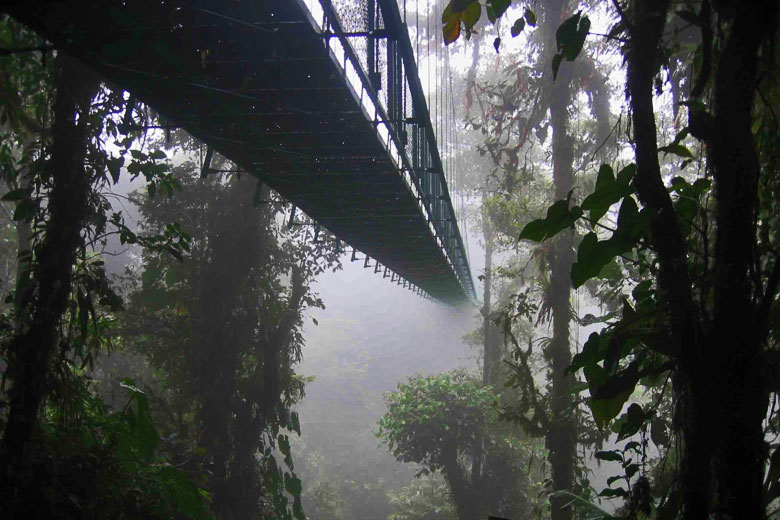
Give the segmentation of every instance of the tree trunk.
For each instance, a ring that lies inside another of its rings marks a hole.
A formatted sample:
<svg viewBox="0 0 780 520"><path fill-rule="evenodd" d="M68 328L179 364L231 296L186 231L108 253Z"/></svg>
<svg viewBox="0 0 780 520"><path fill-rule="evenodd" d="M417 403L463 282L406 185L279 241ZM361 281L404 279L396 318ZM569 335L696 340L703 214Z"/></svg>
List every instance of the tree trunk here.
<svg viewBox="0 0 780 520"><path fill-rule="evenodd" d="M0 454L4 463L4 477L13 479L15 486L24 485L27 472L26 464L33 453L32 442L39 428L39 415L44 401L50 391L51 367L59 342L59 324L65 312L71 288L73 264L82 245L81 233L88 215L87 201L90 190L90 181L85 171L85 159L91 132L87 115L93 98L98 91L99 81L95 76L61 52L56 63L56 96L54 110L53 142L47 172L53 183L48 202L49 216L42 241L37 248L34 269L35 292L30 297L31 315L11 341L8 347L8 416Z"/></svg>
<svg viewBox="0 0 780 520"><path fill-rule="evenodd" d="M478 504L477 499L479 495L475 493L473 487L469 483L460 466L457 459L457 448L452 445L444 446L443 453L443 473L450 489L452 493L452 497L458 516L458 520L482 520L478 518Z"/></svg>
<svg viewBox="0 0 780 520"><path fill-rule="evenodd" d="M246 446L238 441L247 439L247 432L234 432L236 422L240 422L239 414L252 411L239 400L237 384L242 352L248 350L253 343L255 319L251 300L252 296L253 273L259 258L263 258L262 238L268 218L266 212L253 207L248 179L230 179L231 184L225 196L230 197L230 210L217 216L209 233L206 258L201 267L201 281L194 294L197 304L192 324L198 346L195 367L195 392L200 403L201 442L211 460L213 476L210 485L213 492L212 508L220 518L248 517L256 512L258 496L246 496L241 492L257 490L251 484L259 479L256 471L246 486L236 486L234 473L243 473L246 462L243 457L252 459L256 444ZM248 438L255 439L260 428Z"/></svg>
<svg viewBox="0 0 780 520"><path fill-rule="evenodd" d="M483 192L482 202L483 210L483 237L485 244L485 262L483 286L483 306L481 311L483 318L483 385L497 385L500 381L500 360L501 332L492 319L492 278L494 247L494 233L488 212L484 210L485 204L485 196Z"/></svg>
<svg viewBox="0 0 780 520"><path fill-rule="evenodd" d="M712 373L706 375L712 390L708 396L699 391L695 395L708 399L711 407L707 416L713 437L714 504L710 511L718 518L762 518L764 505L762 480L767 455L762 425L768 405L768 391L763 369L762 354L765 339L756 327L735 325L756 323L756 316L749 273L756 251L756 218L760 166L751 131L760 47L767 37L773 35L776 28L778 6L776 2L753 2L731 10L720 6L719 18L731 19L732 25L721 51L714 87L714 129L708 147L717 197L714 273L714 304L711 340L706 347Z"/></svg>
<svg viewBox="0 0 780 520"><path fill-rule="evenodd" d="M688 271L685 246L670 197L664 185L658 160L657 132L653 106L653 91L659 43L665 25L669 1L651 3L637 0L631 5L631 41L627 56L627 83L633 122L637 171L635 181L638 196L643 204L655 210L650 219L650 235L657 252L660 265L658 281L667 314L672 341L671 348L680 365L674 376L674 392L682 398L678 401L678 415L682 437L678 450L681 459L679 476L684 510L689 518L706 518L710 496L711 475L709 466L710 446L706 408L700 406L707 401L707 389L691 380L700 359L701 335L692 297L690 275ZM697 391L703 392L701 396L695 396Z"/></svg>
<svg viewBox="0 0 780 520"><path fill-rule="evenodd" d="M654 210L650 225L651 240L661 265L658 280L669 321L673 355L677 363L673 384L678 404L681 503L683 518L761 518L765 515L762 482L766 457L762 425L768 402L766 383L762 370L761 353L765 339L754 325L756 315L748 273L755 251L755 220L759 166L751 131L752 113L759 48L763 39L776 29L777 5L773 3L734 7L719 3L721 20L728 29L721 51L715 83L714 121L709 122L706 115L691 113L692 133L707 143L717 196L716 235L712 316L698 315L693 301L684 240L660 172L652 101L659 42L665 26L668 2L633 2L627 76L635 134L637 169L635 184L642 203Z"/></svg>
<svg viewBox="0 0 780 520"><path fill-rule="evenodd" d="M15 307L16 313L14 334L20 334L28 321L26 304L30 296L30 291L34 288L30 286L33 237L31 222L25 219L14 222L17 236L17 261L15 283ZM21 188L28 189L31 183L30 174L25 167L20 173L21 183Z"/></svg>
<svg viewBox="0 0 780 520"><path fill-rule="evenodd" d="M572 378L563 373L571 363L570 336L571 309L570 304L571 278L570 273L574 258L574 231L566 230L557 237L553 243L551 252L549 297L553 322L553 336L549 348L552 364L551 418L547 439L554 491L571 490L574 484L574 469L576 461L576 436L575 425L572 417L566 417L564 412L572 405ZM556 199L564 199L573 188L573 140L568 131L572 71L570 64L563 63L552 89L550 104L550 118L552 131L553 173ZM550 3L544 13L551 37L562 20L565 1L559 0ZM569 520L573 517L571 508L565 507L569 499L554 496L551 500L551 520ZM553 48L555 42L552 36L546 44Z"/></svg>

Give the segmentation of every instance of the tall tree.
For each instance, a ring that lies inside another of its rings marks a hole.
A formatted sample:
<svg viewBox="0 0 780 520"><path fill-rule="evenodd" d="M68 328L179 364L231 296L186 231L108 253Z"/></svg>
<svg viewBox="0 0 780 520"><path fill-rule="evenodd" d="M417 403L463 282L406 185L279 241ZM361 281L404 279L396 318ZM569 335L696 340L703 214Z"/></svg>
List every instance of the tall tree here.
<svg viewBox="0 0 780 520"><path fill-rule="evenodd" d="M85 404L92 401L76 363L90 364L97 349L106 344L104 311L116 312L122 302L109 285L101 262L90 256L108 232L120 232L126 241L151 243L127 229L120 213L113 212L101 190L107 183L117 180L124 160L113 153L127 153L135 138L118 135L115 114L126 106L122 95L101 87L100 79L65 53L55 52L40 38L5 16L0 19L0 38L9 52L4 53L0 88L4 89L0 109L3 130L0 151L6 193L2 199L15 205L12 217L17 233L18 260L16 278L11 281L13 326L2 329L2 354L7 364L3 378L2 411L3 436L0 451L3 509L11 516L40 511L47 502L41 500L45 487L56 488L62 484L49 470L59 461L67 458L73 445L56 445L62 439L52 440L52 418L61 414L70 419L55 424L69 428L85 417ZM133 159L128 166L154 180L163 175L166 167L152 159L142 164ZM103 421L108 413L94 409L90 420ZM92 455L100 457L104 445L97 441ZM50 504L57 504L58 497L47 495ZM115 150L107 151L107 141L117 145ZM151 460L153 454L144 452L143 460ZM136 149L133 153L150 158ZM118 463L115 456L107 465Z"/></svg>
<svg viewBox="0 0 780 520"><path fill-rule="evenodd" d="M545 219L528 224L522 233L540 240L564 230L589 211L589 224L594 230L611 205L621 201L616 227L605 241L593 230L583 239L570 274L576 287L597 276L606 265L625 254L624 267L632 263L655 278L638 284L623 300L622 318L600 333L593 333L570 369L583 368L591 393L589 404L597 423L605 426L620 410L640 380L672 371L676 404L677 450L680 461L676 500L667 501L664 511L690 518L762 518L774 477L764 483L767 454L763 427L770 395L776 388L776 372L769 338L780 276L776 245L776 221L766 217L773 210L777 170L762 147L775 141L760 137L767 122L762 113L774 112L773 99L755 93L777 88L761 81L770 77L776 54L779 6L760 3L746 4L701 2L695 10L685 9L676 14L699 28L701 33L700 62L686 99L689 123L668 146L659 146L654 95L663 88L658 76L674 34L664 35L671 15L669 2L614 2L619 20L610 37L623 35L636 164L622 169L616 176L607 164L601 167L595 191L584 200L581 208L560 200ZM690 133L704 144L706 172L691 184L684 178L686 161L679 167L681 175L668 179L663 173L659 153L672 154L690 160L694 155L682 144ZM647 483L640 477L631 490L618 490L629 498L630 511L649 510ZM633 404L628 411L620 431L638 432L655 411ZM576 58L578 24L562 23L561 56ZM644 207L639 211L634 195Z"/></svg>
<svg viewBox="0 0 780 520"><path fill-rule="evenodd" d="M299 430L297 415L288 408L302 396L303 384L295 375L293 365L300 360L303 341L300 330L304 309L322 304L308 288L312 277L337 263L335 244L324 231L315 241L310 227L280 225L279 218L284 206L256 179L247 175L226 177L215 173L205 179L195 177L195 164L189 161L175 170L185 190L176 199L149 199L141 206L144 227L161 233L171 213L187 215L184 227L192 234L191 257L181 264L158 254L145 254L143 284L132 298L135 309L127 321L126 333L137 348L165 371L175 390L170 406L195 418L185 439L203 453L203 462L213 476L208 486L213 492L212 508L219 518L252 518L270 514L289 515L284 490L291 491L294 500L292 514L301 518L300 482L295 475L287 436L279 429ZM279 448L289 469L288 475L279 474L272 459L273 447ZM261 453L261 464L254 458Z"/></svg>
<svg viewBox="0 0 780 520"><path fill-rule="evenodd" d="M52 181L47 208L50 215L42 239L36 247L33 279L35 286L27 291L25 301L20 301L18 311L21 315L21 326L7 346L8 414L0 452L4 467L3 473L6 484L18 478L23 482L31 477L25 463L35 449L31 443L38 430L41 407L51 388L51 365L60 340L59 326L65 312L71 288L73 266L82 243L81 233L88 215L89 177L85 170L85 160L89 143L99 132L99 128L90 124L89 111L100 84L96 77L65 54L59 54L55 64L55 79L56 97L54 101L51 154L45 174Z"/></svg>
<svg viewBox="0 0 780 520"><path fill-rule="evenodd" d="M534 132L542 144L547 140L548 130L552 130L551 142L553 193L554 198L567 198L574 188L575 137L570 124L574 93L580 88L588 94L591 111L597 119L591 142L578 148L598 151L609 133L609 102L605 81L592 60L574 64L566 62L554 71L548 66L559 45L558 26L572 14L573 5L567 1L550 1L536 7L535 12L526 7L511 29L512 37L539 24L539 30L528 37L529 46L536 50L534 67L524 66L522 59L513 61L505 77L478 87L469 87L468 107L472 106L474 96L483 112L482 118L471 123L486 136L480 152L489 154L494 166L493 178L503 177L499 184L497 200L483 201L483 212L497 221L492 226L513 239L518 233L516 217L527 212L527 202L515 203L517 199L539 197L529 187L528 158ZM545 435L550 454L553 490L572 490L575 486L577 432L572 389L574 378L565 371L571 362L571 283L570 272L574 259L574 231L570 229L559 237L540 254L549 271L538 321L551 320L552 337L544 352L550 367L551 388L546 400L538 399L531 368L521 360L526 359L520 352L517 378L530 379L533 388L521 408L533 402L533 421L522 420L532 432ZM459 18L468 30L473 18L468 16L470 2L460 5L450 3L450 11L445 11L445 23ZM553 518L572 518L567 498L554 493L551 498ZM489 2L487 12L490 19L500 17L509 4ZM492 250L492 241L486 240L486 253ZM526 152L525 165L519 163L524 148ZM524 416L526 409L517 416Z"/></svg>
<svg viewBox="0 0 780 520"><path fill-rule="evenodd" d="M779 6L772 2L714 2L702 1L696 20L702 31L702 67L690 93L690 101L701 95L706 81L712 81L712 101L707 109L689 104L690 132L705 143L715 189L714 247L707 303L703 309L694 298L696 289L687 258L686 243L660 170L653 103L653 91L670 3L632 2L622 15L630 39L626 53L628 91L630 96L636 147L636 192L643 204L652 210L650 218L650 240L657 253L660 266L658 281L668 318L672 357L675 362L675 390L680 402L682 512L686 518L759 518L764 515L763 478L766 455L762 425L768 405L769 387L765 358L769 313L775 303L779 269L776 255L762 258L757 229L761 167L752 130L756 93L764 69L774 62ZM733 323L746 324L745 330Z"/></svg>
<svg viewBox="0 0 780 520"><path fill-rule="evenodd" d="M497 413L491 404L496 398L492 388L462 371L455 371L425 378L417 376L398 386L398 390L385 398L389 410L379 422L378 433L399 461L420 463L425 473L440 471L452 493L452 500L460 520L474 520L485 518L488 514L522 518L529 514L533 495L530 488L528 469L525 462L529 450L509 424L499 424ZM484 459L485 463L475 473L474 458Z"/></svg>
<svg viewBox="0 0 780 520"><path fill-rule="evenodd" d="M549 291L547 297L552 314L553 333L549 347L552 383L550 398L550 419L546 434L550 458L553 489L557 491L573 489L577 438L574 415L570 410L573 405L572 383L574 378L565 372L571 361L571 279L569 274L574 260L574 229L560 233L551 246ZM572 99L572 68L564 64L557 74L550 97L550 126L552 130L552 171L556 199L567 198L574 187L573 163L574 159L574 140L569 129L569 112ZM551 49L555 40L555 30L567 14L568 1L554 0L545 4L543 29L545 36L545 48ZM567 505L568 499L559 495L554 495L550 498L552 510L551 520L568 520L572 518L572 510Z"/></svg>

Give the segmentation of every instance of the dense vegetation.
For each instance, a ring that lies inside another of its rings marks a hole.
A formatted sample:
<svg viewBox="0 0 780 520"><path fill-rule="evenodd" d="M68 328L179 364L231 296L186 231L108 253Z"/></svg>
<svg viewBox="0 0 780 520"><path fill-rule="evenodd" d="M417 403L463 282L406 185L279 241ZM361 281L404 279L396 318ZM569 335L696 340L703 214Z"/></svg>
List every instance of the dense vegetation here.
<svg viewBox="0 0 780 520"><path fill-rule="evenodd" d="M411 351L451 356L429 336L413 336L388 323L359 336L344 316L323 321L324 332L306 332L326 350L313 352L313 379L297 373L304 351L304 317L325 305L312 289L317 277L339 267L340 243L294 213L264 184L211 151L10 18L0 17L0 95L0 204L4 218L0 235L0 370L0 516L11 518L133 518L473 520L488 518L775 518L780 512L780 426L775 405L780 385L779 145L778 2L615 0L611 2L452 0L417 5L425 39L465 50L457 83L462 117L459 186L483 252L481 305L467 340L478 356L477 369L456 369L453 360L420 362ZM305 386L323 389L322 410L306 409Z"/></svg>
<svg viewBox="0 0 780 520"><path fill-rule="evenodd" d="M148 127L162 126L154 113L120 91L116 93L67 55L50 51L35 35L8 18L1 19L0 30L4 48L22 49L3 56L2 143L5 277L2 322L3 395L2 406L2 510L5 518L162 518L243 517L302 518L301 483L294 470L289 434L300 434L299 417L290 407L303 396L303 382L293 371L301 357L303 312L321 303L309 289L312 277L337 264L334 241L324 232L313 242L310 226L287 227L276 218L288 209L262 184L217 157L207 169L195 165L201 148L182 132L148 133ZM145 180L145 191L126 196L111 191L128 178ZM140 221L126 225L123 202ZM125 267L123 261L142 255Z"/></svg>
<svg viewBox="0 0 780 520"><path fill-rule="evenodd" d="M440 470L451 492L451 496L459 518L484 518L488 512L514 518L526 518L532 510L532 498L528 496L530 476L526 462L530 450L508 425L500 425L494 403L496 398L491 389L462 371L424 378L418 376L399 386L398 391L387 397L388 411L379 424L378 434L387 441L391 451L400 461L419 463L422 467L421 475Z"/></svg>
<svg viewBox="0 0 780 520"><path fill-rule="evenodd" d="M510 1L452 1L442 16L445 41L471 36L484 12L492 23L515 14L511 37L538 23L544 38L540 48L531 35L524 40L546 66L528 73L521 67L479 90L483 119L476 122L485 139L482 151L492 158L497 179L504 180L499 214L508 234L543 245L529 251L550 268L537 301L517 291L509 309L500 319L517 361L509 381L523 393L513 417L527 429L546 435L555 490L582 495L571 470L573 444L589 445L588 424L580 424L576 436L566 432L560 418L573 418L583 408L565 394L587 390L589 396L579 401L588 407L596 431L614 431L623 448L594 453L599 460L620 462L624 475L616 475L599 495L625 499L621 515L700 518L761 518L772 513L777 487L774 472L774 408L777 293L780 270L777 261L777 84L776 69L778 16L776 3L687 2L619 2L590 8L596 20L610 19L600 35L591 30L591 19L574 4L546 2L535 13L530 5L509 11ZM552 154L550 175L555 199L543 218L526 217L529 199L517 181L519 153L532 158L531 131ZM612 69L608 55L622 54L625 82L617 85L627 95L627 125L618 118L614 156L599 153L608 143L601 120L605 71ZM577 317L581 324L602 323L573 358L558 327L576 316L567 315L571 290L583 287L607 312L601 316ZM535 318L537 323L551 317L553 336L543 344L552 382L549 406L533 383L533 341L523 346L518 322ZM575 88L585 93L596 123L575 140L570 117L578 111ZM672 476L654 475L649 453L651 438ZM552 499L553 518L571 518L571 507ZM585 176L575 185L571 165L597 173L594 185ZM643 394L645 398L626 406L630 398Z"/></svg>

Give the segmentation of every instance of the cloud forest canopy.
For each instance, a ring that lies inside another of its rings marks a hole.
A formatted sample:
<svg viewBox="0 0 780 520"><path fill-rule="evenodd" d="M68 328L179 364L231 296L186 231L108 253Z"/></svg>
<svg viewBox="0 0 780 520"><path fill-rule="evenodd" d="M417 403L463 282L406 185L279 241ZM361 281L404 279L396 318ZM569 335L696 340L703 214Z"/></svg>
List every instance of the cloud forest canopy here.
<svg viewBox="0 0 780 520"><path fill-rule="evenodd" d="M581 11L562 19L555 36L556 47L549 64L556 86L565 81L566 61L577 62L586 39L605 38L618 44L624 58L634 164L601 166L594 189L580 204L564 191L545 217L526 224L518 237L536 241L555 240L572 228L584 232L570 270L573 287L622 281L622 305L601 332L594 332L565 373L582 372L589 388L588 404L596 424L604 427L614 419L637 386L668 373L674 402L675 451L679 461L673 492L659 505L658 515L680 515L686 518L761 518L776 495L777 484L767 468L774 466L766 430L769 400L776 388L777 294L779 277L776 207L778 174L776 161L777 59L778 5L773 2L613 2L609 11L614 23L606 35L589 34L590 23ZM484 6L473 1L451 1L443 16L445 41L453 42L463 33L469 38ZM687 121L671 142L660 142L654 98L666 88L671 88L679 121ZM642 430L655 418L657 409L633 406L618 430L626 434ZM488 2L484 8L492 22L507 14L510 2ZM635 512L642 488L622 489L629 509ZM612 205L619 205L616 221L603 218ZM693 65L688 65L686 44L695 48ZM701 166L692 176L686 168L698 159ZM698 156L687 147L692 144L700 147ZM676 164L667 164L666 157L677 158ZM679 72L689 66L690 76Z"/></svg>
<svg viewBox="0 0 780 520"><path fill-rule="evenodd" d="M323 307L311 284L339 263L340 249L334 237L297 215L269 188L193 139L129 94L107 84L77 61L7 15L0 16L0 343L0 516L15 518L267 518L324 520L371 516L375 509L391 520L472 520L484 518L774 518L780 505L780 425L775 404L780 387L779 146L780 80L777 2L613 0L608 2L443 0L405 3L420 64L459 54L451 89L465 124L456 156L475 235L483 245L482 299L475 329L466 339L477 349L478 370L451 370L456 362L436 364L438 375L424 372L428 347L396 332L402 324L350 336L343 321L330 324L328 391L326 440L306 438L306 418L295 412L308 380L296 373L306 339L318 337L303 327L306 309ZM382 470L353 467L375 441L368 417L396 459L414 466L420 478L391 489ZM380 404L378 371L393 363L424 373L406 377ZM335 465L322 445L346 443L349 460ZM194 56L194 71L210 62L207 53ZM338 289L353 297L351 281ZM385 45L387 32L371 35ZM144 44L146 33L129 31Z"/></svg>
<svg viewBox="0 0 780 520"><path fill-rule="evenodd" d="M2 118L3 209L8 219L4 256L15 259L6 281L2 319L3 394L0 421L2 428L2 511L4 517L167 518L249 517L302 518L301 483L295 472L288 435L301 433L298 416L289 407L302 396L303 383L292 368L300 360L302 312L321 303L308 287L313 276L338 264L335 240L325 231L313 242L313 226L283 227L276 216L289 209L253 177L216 173L203 180L193 159L201 147L180 130L153 134L148 127L165 127L157 115L121 91L114 90L64 52L56 52L17 22L3 15L0 26L4 49L0 111ZM111 190L128 186L119 179L144 180L145 189L125 197ZM131 245L142 258L125 267ZM235 172L235 166L216 157L213 165ZM111 373L129 373L136 377L118 382ZM191 157L186 161L172 160L175 153ZM137 206L141 207L141 225L135 224Z"/></svg>

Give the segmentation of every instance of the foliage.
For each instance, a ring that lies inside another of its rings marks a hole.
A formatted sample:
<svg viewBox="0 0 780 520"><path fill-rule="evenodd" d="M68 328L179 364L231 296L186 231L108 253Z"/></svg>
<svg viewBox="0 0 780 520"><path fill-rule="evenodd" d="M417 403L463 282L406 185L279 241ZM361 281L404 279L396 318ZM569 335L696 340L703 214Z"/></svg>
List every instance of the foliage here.
<svg viewBox="0 0 780 520"><path fill-rule="evenodd" d="M384 440L398 461L420 463L423 475L440 471L449 486L458 517L464 519L487 513L520 516L527 514L531 508L529 476L523 461L529 456L529 449L508 425L500 425L495 405L496 398L491 388L485 386L464 371L459 370L428 377L416 376L399 385L397 391L386 396L387 412L377 426L377 435ZM474 462L484 460L482 467Z"/></svg>
<svg viewBox="0 0 780 520"><path fill-rule="evenodd" d="M574 286L586 285L601 295L610 294L618 309L603 318L607 328L592 334L568 370L572 373L582 369L590 394L587 403L599 428L611 425L621 440L638 433L643 442L629 441L621 451L600 452L597 456L622 463L627 487L605 489L601 496L625 496L627 515L651 513L651 489L643 471L627 452L643 453L647 432L659 446L670 442L659 409L669 379L677 405L675 425L680 441L675 447L681 461L677 487L659 506L659 514L727 518L737 515L759 516L765 506L767 451L758 447L765 442L764 423L775 376L760 376L774 353L769 315L776 302L779 275L774 225L755 219L773 204L777 170L765 154L766 138L762 136L763 110L774 105L761 90L776 91L777 83L758 85L768 69L764 57L776 54L777 8L773 7L771 20L748 8L735 10L703 2L697 12L681 10L678 17L695 25L702 38L694 44L697 66L688 101L679 99L681 77L674 70L686 61L674 55L685 37L677 29L667 41L665 29L678 23L667 16L668 4L629 3L627 11L617 2L613 3L619 20L608 37L625 36L624 54L627 65L627 92L630 96L636 165L628 165L615 177L612 166L602 165L594 190L579 206L569 207L569 200L555 202L557 219L540 219L527 224L519 237L544 240L567 228L559 223L567 217L571 226L589 230L579 245L571 276ZM688 123L668 145L659 144L653 97L665 88L657 78L661 67L668 70L676 107L687 106ZM639 384L660 395L647 407L634 403L614 422ZM701 157L690 150L690 135L703 144ZM733 320L750 326L743 331L728 324Z"/></svg>
<svg viewBox="0 0 780 520"><path fill-rule="evenodd" d="M346 504L337 486L332 482L328 480L322 480L307 487L307 493L310 498L310 503L314 506L308 509L307 517L316 520L339 520L344 518L345 508Z"/></svg>
<svg viewBox="0 0 780 520"><path fill-rule="evenodd" d="M159 369L164 392L157 392L165 409L171 410L167 420L179 436L180 449L194 455L199 464L214 475L208 485L214 494L213 508L220 516L243 515L250 517L272 514L279 518L302 518L301 481L295 473L288 432L301 433L297 414L289 408L303 396L303 381L295 374L293 366L300 361L303 339L300 330L304 310L322 303L308 289L311 278L336 261L335 242L323 233L317 242L312 241L307 228L283 228L275 218L285 207L262 191L262 184L248 177L214 175L201 180L196 163L189 161L174 169L175 180L185 189L173 199L146 198L141 205L144 228L157 233L164 229L171 213L198 216L183 223L191 237L190 257L180 263L156 252L144 253L140 284L131 295L132 308L124 324L125 337Z"/></svg>
<svg viewBox="0 0 780 520"><path fill-rule="evenodd" d="M415 478L409 485L389 494L391 503L397 510L389 516L387 520L451 520L456 517L456 512L449 496L450 492L444 479L437 472Z"/></svg>
<svg viewBox="0 0 780 520"><path fill-rule="evenodd" d="M3 468L4 493L8 493L11 515L36 507L32 495L46 491L50 474L57 480L58 460L83 455L107 466L94 483L105 486L88 499L59 488L52 496L93 508L81 511L88 517L121 517L126 514L165 517L200 517L205 514L199 491L176 466L185 468L204 486L208 480L203 466L180 458L179 430L164 435L162 443L151 418L147 396L128 384L132 400L121 414L109 412L100 399L88 391L73 391L80 384L68 373L75 363L91 367L99 353L115 346L117 315L125 322L118 290L107 279L102 257L94 252L105 246L108 237L116 235L121 245L141 245L148 256L171 268L166 283L175 284L173 275L190 250L190 236L177 221L164 217L142 232L130 228L109 202L105 190L124 175L145 180L149 199L169 198L183 188L162 150L150 150L139 142L149 121L148 112L132 98L100 86L96 78L61 54L47 62L45 49L42 65L33 53L9 53L2 58L12 63L0 79L4 93L0 109L4 133L0 153L4 185L3 204L14 205L12 218L20 252L14 293L5 301L12 304L14 326L4 327L3 357L9 361L4 380L10 382L10 411L2 447L3 460L12 462ZM254 396L272 394L270 405L264 397L262 413L269 425L253 429L251 420L234 428L245 437L260 436L264 485L271 492L262 506L279 518L302 518L300 482L294 474L288 439L279 429L301 432L297 418L288 406L301 395L302 385L289 368L300 355L300 334L295 330L273 335L281 350L293 346L280 362L283 402L277 407L278 392L268 392L268 385L254 389L251 359L243 383ZM288 240L277 249L282 254L265 260L284 263L283 253L307 276L324 268L308 252L320 246L297 246ZM0 32L9 47L34 47L38 39L5 17L1 20ZM251 444L236 473L236 481L254 489L262 483L250 480L257 465ZM275 313L265 313L267 335L274 320L300 327L300 315L282 316L285 309L277 305ZM312 295L293 292L288 298L296 313L318 301ZM265 281L267 309L275 304L272 292L284 293L283 282L277 277ZM91 502L126 497L130 503L114 507L92 507ZM282 452L287 470L276 467L274 449ZM45 404L47 413L42 422L36 420L37 407ZM30 457L32 443L45 445L41 454ZM253 498L245 489L236 489L242 499ZM67 131L67 118L76 120L74 131ZM50 123L52 106L58 107L54 123ZM56 295L56 305L50 305L51 291ZM7 487L5 478L15 480Z"/></svg>
<svg viewBox="0 0 780 520"><path fill-rule="evenodd" d="M170 464L158 451L160 438L150 413L147 396L128 379L121 385L126 393L126 401L121 409L113 410L105 405L101 397L94 392L93 383L83 372L70 365L70 371L56 397L46 406L42 434L41 451L35 455L32 469L39 480L39 494L27 504L25 511L33 517L110 519L115 518L206 518L207 493L195 485L186 473Z"/></svg>
<svg viewBox="0 0 780 520"><path fill-rule="evenodd" d="M501 403L502 416L521 426L527 434L543 437L548 451L549 470L548 491L567 490L577 493L588 493L587 458L576 448L599 440L592 421L580 410L576 380L563 372L569 363L576 336L573 332L576 309L572 304L569 271L574 259L571 253L576 235L571 230L584 211L578 203L577 187L590 181L576 173L608 138L611 117L606 73L597 65L597 51L559 69L562 61L572 62L582 53L591 22L581 12L571 16L576 5L564 0L537 5L538 29L526 35L522 52L494 60L504 65L491 80L476 84L473 90L479 112L469 123L484 137L478 152L490 160L485 207L500 240L513 256L503 267L495 269L513 295L505 296L490 316L506 343L502 364L507 376ZM567 500L550 493L550 515L555 519L568 519L573 516ZM540 247L529 247L516 237L539 241L559 236ZM561 199L547 209L546 217L523 227L554 199ZM587 104L578 102L577 88L587 92ZM511 34L516 35L526 24L516 22ZM581 112L587 106L594 118Z"/></svg>
<svg viewBox="0 0 780 520"><path fill-rule="evenodd" d="M401 294L396 295L405 303L398 305L390 302L381 278L365 272L358 290L366 296L356 299L332 279L349 283L353 276L361 276L362 264L355 262L350 270L321 280L323 297L329 304L327 310L311 314L319 323L305 328L306 346L300 372L317 375L306 387L306 398L296 406L303 422L301 438L292 438L297 472L304 484L303 504L307 516L316 520L318 512L339 509L338 520L361 520L365 518L385 518L394 511L387 494L409 484L416 470L413 465L399 463L373 435L377 420L385 411L383 395L409 374L419 370L437 372L456 367L461 356L469 356L469 351L456 340L469 325L470 310L464 308L454 315L449 309ZM327 500L329 496L344 505L340 508ZM337 494L318 493L323 489L333 489ZM378 308L384 309L380 315L373 311ZM429 327L433 320L441 326Z"/></svg>
<svg viewBox="0 0 780 520"><path fill-rule="evenodd" d="M454 42L463 34L466 39L470 39L475 26L482 16L483 5L476 0L450 0L443 11L441 20L443 25L442 29L444 42L448 45ZM511 5L512 0L488 0L484 6L487 17L492 24L496 24ZM526 6L522 16L516 19L511 27L510 32L512 37L518 36L527 25L532 27L536 26L536 13ZM500 45L500 37L494 41L494 46L498 52Z"/></svg>
<svg viewBox="0 0 780 520"><path fill-rule="evenodd" d="M44 41L8 18L0 18L0 41L13 51L4 54L0 86L0 158L4 210L13 207L9 222L16 240L4 243L4 252L17 258L12 273L6 270L8 316L4 314L1 351L4 361L2 414L4 435L0 452L4 511L11 516L52 507L44 515L117 517L137 511L137 515L203 517L203 507L199 491L184 474L166 464L154 451L156 434L144 395L131 392L131 400L121 413L111 412L86 387L82 374L73 374L75 367L91 366L98 352L111 347L117 313L123 302L107 279L102 258L96 254L110 234L122 234L123 240L180 255L188 244L175 225L167 235L137 235L126 227L122 214L112 210L103 190L118 179L121 165L112 154L118 150L134 157L125 165L136 175L143 175L153 183L166 178L167 165L162 151L139 157L137 136L120 135L115 115L126 105L122 93L103 88L96 77L62 53L52 53Z"/></svg>
<svg viewBox="0 0 780 520"><path fill-rule="evenodd" d="M478 434L497 419L492 405L496 399L489 387L481 387L474 378L461 371L426 378L420 377L411 378L407 383L399 384L398 391L386 396L388 412L380 421L377 430L377 435L386 441L391 452L402 462L414 462L420 464L430 471L440 470L443 466L447 447L454 445L466 450L475 444Z"/></svg>
<svg viewBox="0 0 780 520"><path fill-rule="evenodd" d="M556 43L558 52L554 55L552 60L553 78L556 78L563 58L570 62L575 60L580 53L582 49L590 28L590 20L579 12L574 15L563 22L558 28L556 32Z"/></svg>

